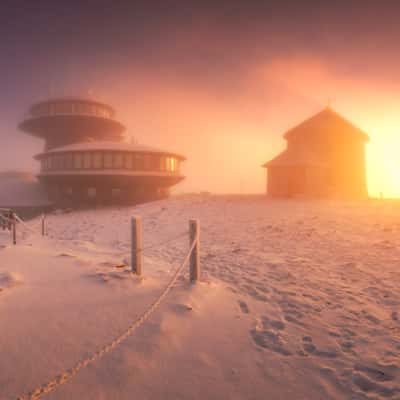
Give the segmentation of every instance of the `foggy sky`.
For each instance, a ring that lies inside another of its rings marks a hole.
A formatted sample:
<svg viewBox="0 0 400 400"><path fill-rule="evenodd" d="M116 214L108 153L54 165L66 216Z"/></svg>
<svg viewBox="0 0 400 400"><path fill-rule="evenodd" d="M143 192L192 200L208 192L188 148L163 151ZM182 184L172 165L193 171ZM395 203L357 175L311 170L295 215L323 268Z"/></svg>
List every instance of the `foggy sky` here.
<svg viewBox="0 0 400 400"><path fill-rule="evenodd" d="M390 1L286 1L273 2L263 1L164 1L133 5L126 1L3 2L0 14L0 140L0 168L38 169L31 157L43 147L41 141L18 132L16 126L31 103L51 96L70 95L92 96L115 106L118 116L127 127L127 132L143 144L162 147L185 154L188 159L184 168L187 180L178 187L178 191L205 190L224 192L263 192L265 187L264 171L259 166L284 148L282 135L286 129L317 112L332 98L333 107L369 133L372 139L368 164L370 192L381 191L379 166L385 142L396 139L400 86L398 46L400 35L398 20L400 6ZM392 183L387 183L388 191L397 193Z"/></svg>

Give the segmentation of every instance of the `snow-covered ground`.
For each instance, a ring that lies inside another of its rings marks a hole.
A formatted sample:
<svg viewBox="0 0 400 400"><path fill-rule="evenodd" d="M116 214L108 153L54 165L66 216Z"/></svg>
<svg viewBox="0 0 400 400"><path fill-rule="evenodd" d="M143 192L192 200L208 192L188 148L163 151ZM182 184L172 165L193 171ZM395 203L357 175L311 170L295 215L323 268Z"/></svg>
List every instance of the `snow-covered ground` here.
<svg viewBox="0 0 400 400"><path fill-rule="evenodd" d="M185 273L149 319L120 344L88 365L46 396L50 399L348 399L400 399L400 202L347 203L307 201L274 201L258 198L236 198L204 196L171 199L130 208L84 211L48 216L48 237L20 232L17 246L10 245L9 233L0 232L0 399L13 399L52 380L118 337L160 294L188 251L188 219L200 219L203 283L190 286ZM143 218L144 262L144 280L134 277L128 272L130 221L132 214ZM28 223L39 232L38 219ZM175 237L174 241L157 245Z"/></svg>

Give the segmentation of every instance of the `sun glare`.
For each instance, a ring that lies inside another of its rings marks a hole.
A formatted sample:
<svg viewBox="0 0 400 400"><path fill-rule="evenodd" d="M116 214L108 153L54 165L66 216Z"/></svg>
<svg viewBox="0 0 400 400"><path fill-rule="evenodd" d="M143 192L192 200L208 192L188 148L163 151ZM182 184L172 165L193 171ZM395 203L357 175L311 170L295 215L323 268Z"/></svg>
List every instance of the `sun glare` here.
<svg viewBox="0 0 400 400"><path fill-rule="evenodd" d="M387 118L372 126L370 134L371 140L367 147L367 171L369 191L370 195L374 197L380 197L381 195L386 198L400 197L400 156L399 152L400 146L400 119L391 118Z"/></svg>

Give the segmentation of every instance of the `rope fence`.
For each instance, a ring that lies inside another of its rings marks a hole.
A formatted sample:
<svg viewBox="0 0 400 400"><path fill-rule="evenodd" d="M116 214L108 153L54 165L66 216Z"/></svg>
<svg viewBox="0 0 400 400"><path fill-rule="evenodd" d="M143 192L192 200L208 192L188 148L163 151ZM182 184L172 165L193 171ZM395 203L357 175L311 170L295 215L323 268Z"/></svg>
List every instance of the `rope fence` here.
<svg viewBox="0 0 400 400"><path fill-rule="evenodd" d="M18 397L17 400L37 400L46 395L52 392L58 387L71 380L79 371L92 364L113 350L135 332L140 326L144 324L160 305L170 291L174 288L179 277L188 263L189 267L190 283L196 283L200 278L200 226L198 220L189 220L189 230L166 240L146 247L142 247L142 242L141 217L132 217L131 222L131 265L132 273L141 276L143 272L142 267L142 255L143 251L163 245L179 239L187 235L189 236L189 249L186 255L173 274L170 280L161 292L159 296L152 302L146 310L135 319L131 323L126 329L112 340L93 353L80 360L72 367L64 370L59 374L47 382L32 390L28 393ZM36 233L23 221L14 213L10 220L15 225L17 221L26 228ZM44 217L42 217L42 232L44 236Z"/></svg>
<svg viewBox="0 0 400 400"><path fill-rule="evenodd" d="M190 257L190 281L194 282L198 280L200 275L199 240L199 220L189 220L189 231L178 235L163 242L143 248L142 243L142 225L140 217L132 217L131 222L131 268L133 273L137 275L142 275L142 255L143 251L171 242L189 233L189 239L190 245L195 244Z"/></svg>
<svg viewBox="0 0 400 400"><path fill-rule="evenodd" d="M40 232L30 226L18 216L14 210L4 208L0 208L0 227L4 230L8 230L11 232L13 244L16 245L17 243L17 223L30 232L34 234L38 234ZM42 214L40 223L41 229L41 235L45 237L45 216L46 215ZM39 227L38 225L34 228Z"/></svg>

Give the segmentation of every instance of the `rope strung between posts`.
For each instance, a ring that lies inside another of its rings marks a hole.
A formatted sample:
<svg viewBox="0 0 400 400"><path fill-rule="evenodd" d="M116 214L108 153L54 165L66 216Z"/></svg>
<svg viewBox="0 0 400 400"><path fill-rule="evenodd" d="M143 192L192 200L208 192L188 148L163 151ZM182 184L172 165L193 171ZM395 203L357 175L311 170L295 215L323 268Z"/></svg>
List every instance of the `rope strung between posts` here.
<svg viewBox="0 0 400 400"><path fill-rule="evenodd" d="M176 240L184 236L188 235L188 230L177 235L176 236L152 245L147 246L136 250L136 253L143 253L143 252L153 248L163 246L161 245L167 244Z"/></svg>
<svg viewBox="0 0 400 400"><path fill-rule="evenodd" d="M5 216L0 214L0 219L1 219L7 222L12 222L13 220L8 217Z"/></svg>
<svg viewBox="0 0 400 400"><path fill-rule="evenodd" d="M24 222L18 215L14 213L14 215L17 221L23 225L21 226L23 226L30 231L35 234L37 234L37 232Z"/></svg>
<svg viewBox="0 0 400 400"><path fill-rule="evenodd" d="M0 221L3 221L7 223L8 223L10 227L14 222L16 222L20 223L23 227L29 231L34 234L39 234L39 232L35 229L39 229L41 224L43 224L43 220L41 223L40 221L35 224L33 228L30 226L20 218L16 212L10 209L5 209L0 208ZM9 215L4 215L7 214Z"/></svg>
<svg viewBox="0 0 400 400"><path fill-rule="evenodd" d="M91 355L79 361L71 368L64 371L53 379L33 390L28 394L18 397L18 400L37 400L53 391L59 386L70 380L82 369L93 363L117 347L121 343L124 341L145 322L158 307L169 292L174 286L183 269L189 260L190 256L200 237L196 237L191 246L184 260L174 273L173 277L157 299L151 304L149 308L136 319L125 331L110 342Z"/></svg>

